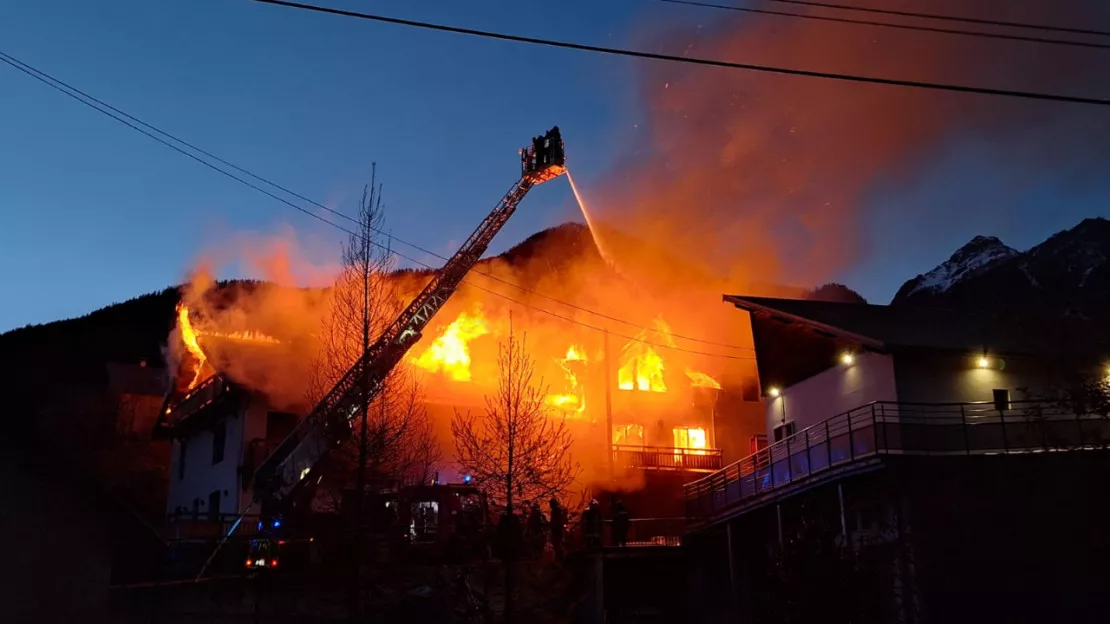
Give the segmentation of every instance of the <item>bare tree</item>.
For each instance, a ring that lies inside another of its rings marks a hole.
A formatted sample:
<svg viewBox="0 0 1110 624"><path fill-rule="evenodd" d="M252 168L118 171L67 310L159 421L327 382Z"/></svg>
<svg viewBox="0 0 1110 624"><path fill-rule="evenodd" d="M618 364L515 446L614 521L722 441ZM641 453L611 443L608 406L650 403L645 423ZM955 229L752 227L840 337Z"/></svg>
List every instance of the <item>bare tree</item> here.
<svg viewBox="0 0 1110 624"><path fill-rule="evenodd" d="M485 396L486 407L482 415L456 412L451 424L456 446L457 461L478 486L485 488L493 503L512 513L515 500L541 501L553 496L566 495L581 468L571 455L572 437L564 419L551 416L544 402L548 390L541 380L535 381L534 361L526 354L526 338L517 341L510 324L508 340L499 345L499 378L497 390L492 396Z"/></svg>
<svg viewBox="0 0 1110 624"><path fill-rule="evenodd" d="M353 613L361 610L358 589L362 532L366 524L363 500L367 490L378 490L397 485L412 477L422 478L439 458L439 451L432 434L432 426L425 408L422 390L414 379L398 366L389 376L375 398L360 405L353 438L334 453L332 466L322 492L324 501L337 508L343 492L353 483L355 515L352 552L356 553L351 596ZM384 216L381 187L376 181L376 167L371 183L364 189L354 229L343 249L343 268L332 289L329 306L322 320L319 336L320 349L310 377L309 400L316 403L356 361L397 314L400 306L389 275L394 267L387 239L383 234Z"/></svg>

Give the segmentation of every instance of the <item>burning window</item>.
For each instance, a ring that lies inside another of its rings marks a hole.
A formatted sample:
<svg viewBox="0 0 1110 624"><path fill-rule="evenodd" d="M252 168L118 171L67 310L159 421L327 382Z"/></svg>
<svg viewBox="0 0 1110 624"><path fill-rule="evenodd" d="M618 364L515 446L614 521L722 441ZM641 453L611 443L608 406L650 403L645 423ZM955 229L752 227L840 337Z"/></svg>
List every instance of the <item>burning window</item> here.
<svg viewBox="0 0 1110 624"><path fill-rule="evenodd" d="M583 385L579 382L579 375L585 371L586 358L582 347L572 344L568 349L564 358L556 359L565 376L566 384L566 392L549 394L545 399L546 404L567 414L580 416L584 414L586 405Z"/></svg>
<svg viewBox="0 0 1110 624"><path fill-rule="evenodd" d="M707 449L707 439L705 430L701 428L675 428L673 431L674 447L685 449Z"/></svg>
<svg viewBox="0 0 1110 624"><path fill-rule="evenodd" d="M666 392L667 388L664 381L664 364L662 358L649 346L637 340L626 345L622 354L623 363L618 370L618 388L622 390L632 390L656 392Z"/></svg>
<svg viewBox="0 0 1110 624"><path fill-rule="evenodd" d="M644 426L629 424L627 425L615 425L613 432L613 444L625 446L644 446Z"/></svg>

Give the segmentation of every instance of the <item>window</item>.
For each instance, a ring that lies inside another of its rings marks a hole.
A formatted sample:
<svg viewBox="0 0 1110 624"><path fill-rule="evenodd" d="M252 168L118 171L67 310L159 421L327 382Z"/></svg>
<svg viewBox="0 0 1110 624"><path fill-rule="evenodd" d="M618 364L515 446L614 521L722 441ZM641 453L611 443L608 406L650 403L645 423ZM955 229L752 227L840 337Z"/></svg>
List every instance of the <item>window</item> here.
<svg viewBox="0 0 1110 624"><path fill-rule="evenodd" d="M673 433L674 447L686 449L703 449L708 448L706 434L705 430L701 428L674 428Z"/></svg>
<svg viewBox="0 0 1110 624"><path fill-rule="evenodd" d="M993 396L994 408L999 411L1004 411L1010 409L1010 397L1008 389L993 389Z"/></svg>
<svg viewBox="0 0 1110 624"><path fill-rule="evenodd" d="M179 443L178 468L178 479L183 481L185 472L187 448L187 443L182 439Z"/></svg>
<svg viewBox="0 0 1110 624"><path fill-rule="evenodd" d="M643 426L637 425L615 425L613 433L613 445L636 446L644 446L644 430Z"/></svg>
<svg viewBox="0 0 1110 624"><path fill-rule="evenodd" d="M212 464L220 463L224 457L226 441L226 421L222 421L213 428L213 441Z"/></svg>
<svg viewBox="0 0 1110 624"><path fill-rule="evenodd" d="M775 426L773 430L773 438L776 443L792 435L796 432L796 427L794 421L789 421Z"/></svg>

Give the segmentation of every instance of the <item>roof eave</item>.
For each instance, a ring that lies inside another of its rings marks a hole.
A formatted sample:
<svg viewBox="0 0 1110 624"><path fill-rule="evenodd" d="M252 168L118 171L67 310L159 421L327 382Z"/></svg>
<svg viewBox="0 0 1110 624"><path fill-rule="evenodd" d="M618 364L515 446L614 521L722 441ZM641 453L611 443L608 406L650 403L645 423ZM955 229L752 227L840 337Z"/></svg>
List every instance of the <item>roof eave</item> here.
<svg viewBox="0 0 1110 624"><path fill-rule="evenodd" d="M816 330L834 335L844 339L859 343L873 349L883 351L887 350L887 345L877 339L852 332L810 319L785 312L781 310L753 302L740 296L732 295L723 295L723 301L732 304L736 307L752 313L765 314L774 317L779 317L808 326Z"/></svg>

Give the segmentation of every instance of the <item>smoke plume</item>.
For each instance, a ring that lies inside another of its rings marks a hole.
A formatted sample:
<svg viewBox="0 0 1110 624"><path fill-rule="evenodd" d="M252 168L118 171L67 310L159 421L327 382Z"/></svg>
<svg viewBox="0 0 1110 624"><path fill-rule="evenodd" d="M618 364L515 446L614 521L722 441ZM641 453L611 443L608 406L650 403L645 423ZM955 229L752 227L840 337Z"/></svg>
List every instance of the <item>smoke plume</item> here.
<svg viewBox="0 0 1110 624"><path fill-rule="evenodd" d="M868 224L878 197L936 192L916 184L925 170L953 150L969 146L978 151L983 169L998 170L1011 183L993 193L994 205L968 205L958 199L935 207L935 230L966 210L999 212L999 208L1044 180L1065 186L1097 183L1110 148L1110 116L1102 107L894 87L652 61L640 65L638 100L643 104L632 145L613 173L592 190L604 219L727 278L733 289L759 292L768 281L815 285L868 256ZM641 47L698 57L869 76L1106 98L1110 66L1110 51L813 21L676 7L674 11L700 11L704 26L686 25L663 30L649 28ZM1110 5L1092 0L1064 3L945 0L928 4L929 12L1068 26L1110 25ZM921 10L919 3L887 2L882 8ZM1065 38L1062 34L1018 31L1021 35ZM879 20L923 23L894 17L861 16ZM943 26L976 29L968 24Z"/></svg>

